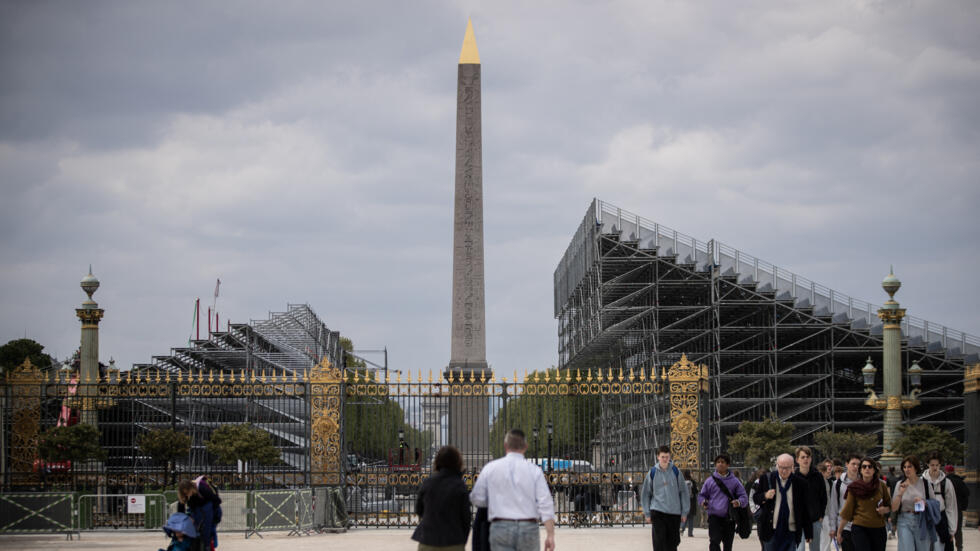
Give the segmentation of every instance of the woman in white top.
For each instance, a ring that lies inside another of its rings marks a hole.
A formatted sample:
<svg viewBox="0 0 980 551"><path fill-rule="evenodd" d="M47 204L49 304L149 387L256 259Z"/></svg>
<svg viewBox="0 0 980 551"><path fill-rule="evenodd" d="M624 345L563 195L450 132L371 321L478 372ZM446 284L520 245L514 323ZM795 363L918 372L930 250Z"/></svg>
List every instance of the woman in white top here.
<svg viewBox="0 0 980 551"><path fill-rule="evenodd" d="M919 531L920 515L923 514L926 498L923 484L919 476L921 466L917 457L912 454L904 458L901 464L904 480L896 487L892 501L892 510L899 512L897 530L899 551L930 551L931 541L918 539Z"/></svg>

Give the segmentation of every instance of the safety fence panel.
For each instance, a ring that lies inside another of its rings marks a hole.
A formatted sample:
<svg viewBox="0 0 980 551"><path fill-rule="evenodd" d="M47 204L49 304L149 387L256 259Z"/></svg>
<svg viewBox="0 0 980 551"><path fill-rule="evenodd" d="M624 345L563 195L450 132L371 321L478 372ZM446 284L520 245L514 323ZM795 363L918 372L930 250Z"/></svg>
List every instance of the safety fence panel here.
<svg viewBox="0 0 980 551"><path fill-rule="evenodd" d="M333 530L346 529L348 521L348 515L342 487L315 487L314 491L314 517L313 524L318 529Z"/></svg>
<svg viewBox="0 0 980 551"><path fill-rule="evenodd" d="M297 525L298 505L298 492L293 490L254 491L255 509L256 513L254 531L261 531L295 529Z"/></svg>
<svg viewBox="0 0 980 551"><path fill-rule="evenodd" d="M252 529L252 521L254 517L254 511L252 508L251 492L245 491L221 491L221 498L222 520L217 526L219 532L248 531Z"/></svg>
<svg viewBox="0 0 980 551"><path fill-rule="evenodd" d="M297 528L300 530L310 530L314 527L313 518L313 494L311 488L297 491L298 497L298 524Z"/></svg>
<svg viewBox="0 0 980 551"><path fill-rule="evenodd" d="M169 508L166 498L163 494L91 494L78 497L78 530L85 530L89 531L111 529L115 530L122 529L155 530L160 529L165 525L169 512Z"/></svg>
<svg viewBox="0 0 980 551"><path fill-rule="evenodd" d="M18 493L16 494L0 494L0 533L32 533L73 532L73 495L69 493Z"/></svg>

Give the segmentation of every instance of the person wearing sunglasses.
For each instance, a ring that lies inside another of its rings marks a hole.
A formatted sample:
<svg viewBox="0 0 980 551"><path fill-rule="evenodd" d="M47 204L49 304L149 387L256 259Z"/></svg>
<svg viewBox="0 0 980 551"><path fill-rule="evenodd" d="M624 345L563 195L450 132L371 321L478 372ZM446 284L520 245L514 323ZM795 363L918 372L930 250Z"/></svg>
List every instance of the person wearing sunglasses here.
<svg viewBox="0 0 980 551"><path fill-rule="evenodd" d="M877 462L869 457L863 457L860 464L860 478L851 483L846 490L845 503L840 515L842 522L836 533L838 542L843 542L843 523L851 522L852 541L855 549L871 551L884 551L887 539L885 516L891 512L891 494L886 485L880 478L880 472Z"/></svg>

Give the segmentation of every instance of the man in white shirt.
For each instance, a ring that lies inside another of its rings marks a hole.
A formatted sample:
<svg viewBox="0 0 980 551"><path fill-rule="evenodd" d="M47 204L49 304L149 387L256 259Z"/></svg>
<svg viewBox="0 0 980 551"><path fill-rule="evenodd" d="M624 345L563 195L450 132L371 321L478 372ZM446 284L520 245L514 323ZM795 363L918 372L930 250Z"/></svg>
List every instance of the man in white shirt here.
<svg viewBox="0 0 980 551"><path fill-rule="evenodd" d="M479 507L487 507L491 523L489 540L492 551L540 551L539 520L543 522L546 530L545 551L555 550L554 525L554 502L543 473L538 466L526 461L524 457L527 446L524 432L513 428L504 438L505 457L493 461L484 466L470 494L470 502Z"/></svg>

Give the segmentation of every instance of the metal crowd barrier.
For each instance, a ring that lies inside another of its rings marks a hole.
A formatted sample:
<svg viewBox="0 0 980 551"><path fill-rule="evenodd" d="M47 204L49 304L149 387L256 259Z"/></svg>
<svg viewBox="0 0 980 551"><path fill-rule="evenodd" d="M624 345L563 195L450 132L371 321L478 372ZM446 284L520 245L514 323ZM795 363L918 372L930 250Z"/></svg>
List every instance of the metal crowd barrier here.
<svg viewBox="0 0 980 551"><path fill-rule="evenodd" d="M176 512L177 502L163 494L89 494L77 496L72 493L0 493L0 534L64 532L69 535L83 531L112 530L161 530L171 513ZM235 491L224 491L220 493L222 500L222 521L217 527L219 532L244 532L246 537L254 534L261 536L260 532L289 530L289 535L309 534L315 531L346 529L348 517L342 489L338 487L319 487L314 489Z"/></svg>
<svg viewBox="0 0 980 551"><path fill-rule="evenodd" d="M136 495L116 494L89 494L78 497L76 530L81 531L92 531L110 529L116 530L121 529L156 530L163 528L169 513L169 509L166 498L163 494L140 494Z"/></svg>
<svg viewBox="0 0 980 551"><path fill-rule="evenodd" d="M0 493L0 533L17 534L63 532L69 535L77 530L75 526L75 504L72 493L16 493L10 494Z"/></svg>

